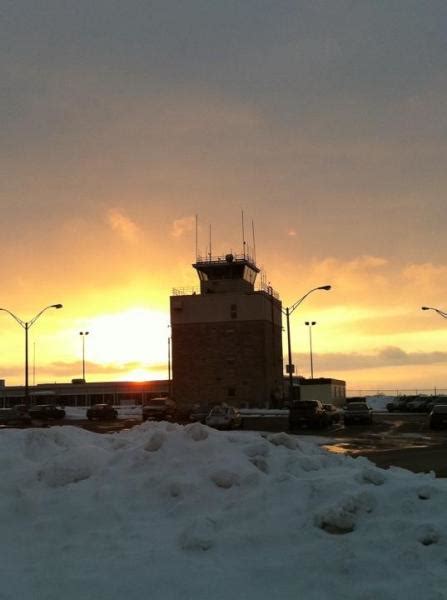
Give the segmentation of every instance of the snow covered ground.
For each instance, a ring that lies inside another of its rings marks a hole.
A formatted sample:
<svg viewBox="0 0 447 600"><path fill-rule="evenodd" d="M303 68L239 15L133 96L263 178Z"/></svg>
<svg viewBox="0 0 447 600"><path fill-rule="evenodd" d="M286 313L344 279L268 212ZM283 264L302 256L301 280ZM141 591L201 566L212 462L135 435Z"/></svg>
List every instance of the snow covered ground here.
<svg viewBox="0 0 447 600"><path fill-rule="evenodd" d="M445 600L447 596L447 481L394 468L383 472L366 460L327 453L314 442L283 433L219 432L197 423L185 426L148 422L121 433L100 435L70 426L0 431L1 495L1 600L178 600L225 599L276 600Z"/></svg>

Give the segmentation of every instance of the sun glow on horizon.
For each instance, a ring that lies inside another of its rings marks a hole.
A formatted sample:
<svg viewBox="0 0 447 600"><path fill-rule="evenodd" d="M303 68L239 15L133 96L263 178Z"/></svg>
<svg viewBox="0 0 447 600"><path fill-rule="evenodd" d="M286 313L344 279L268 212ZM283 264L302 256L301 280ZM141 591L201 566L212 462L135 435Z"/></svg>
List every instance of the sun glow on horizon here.
<svg viewBox="0 0 447 600"><path fill-rule="evenodd" d="M162 312L138 307L118 313L97 316L88 320L88 326L84 328L90 332L86 343L86 356L89 361L101 364L119 364L124 365L132 363L129 372L134 380L147 380L153 372L152 367L162 366L167 363L168 339L170 332L168 315ZM132 368L135 364L140 365L147 365L147 369L141 366Z"/></svg>

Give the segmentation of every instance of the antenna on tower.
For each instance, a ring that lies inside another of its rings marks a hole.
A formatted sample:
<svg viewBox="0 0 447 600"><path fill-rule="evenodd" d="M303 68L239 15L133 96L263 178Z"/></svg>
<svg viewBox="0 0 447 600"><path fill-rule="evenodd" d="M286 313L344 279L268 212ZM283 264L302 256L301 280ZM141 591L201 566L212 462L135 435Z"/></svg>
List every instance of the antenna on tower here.
<svg viewBox="0 0 447 600"><path fill-rule="evenodd" d="M195 253L196 263L198 259L198 216L196 213L195 218Z"/></svg>
<svg viewBox="0 0 447 600"><path fill-rule="evenodd" d="M253 250L253 259L256 264L256 248L255 235L254 222L252 219L252 232Z"/></svg>
<svg viewBox="0 0 447 600"><path fill-rule="evenodd" d="M243 250L243 254L245 260L246 252L245 231L244 226L244 213L242 208L241 210L241 216L242 232Z"/></svg>
<svg viewBox="0 0 447 600"><path fill-rule="evenodd" d="M212 245L211 228L211 223L209 226L209 259L211 262L212 258Z"/></svg>

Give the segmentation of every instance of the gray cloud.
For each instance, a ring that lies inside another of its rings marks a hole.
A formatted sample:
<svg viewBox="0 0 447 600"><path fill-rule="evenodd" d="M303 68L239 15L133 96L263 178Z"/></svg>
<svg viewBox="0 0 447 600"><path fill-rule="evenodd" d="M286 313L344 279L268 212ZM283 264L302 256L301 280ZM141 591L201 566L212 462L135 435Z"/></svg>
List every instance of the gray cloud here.
<svg viewBox="0 0 447 600"><path fill-rule="evenodd" d="M140 362L134 361L118 365L114 364L103 364L87 361L85 364L87 374L94 375L110 375L114 377L120 376L136 369L142 369L155 372L166 370L166 364L155 364L147 365ZM66 362L62 361L55 361L51 363L40 365L37 370L36 376L39 381L46 377L50 380L53 376L60 381L63 378L68 381L75 377L79 377L79 373L81 369L81 365L79 361ZM11 365L2 371L1 378L6 379L8 384L8 378L20 378L23 374L24 369L22 365ZM47 376L51 372L51 377Z"/></svg>
<svg viewBox="0 0 447 600"><path fill-rule="evenodd" d="M379 350L374 354L346 353L336 353L314 354L314 358L319 370L330 371L347 371L380 368L385 367L414 366L434 365L438 364L447 363L447 352L407 352L398 347L388 346ZM307 365L310 357L306 354L302 353L295 355L299 365Z"/></svg>
<svg viewBox="0 0 447 600"><path fill-rule="evenodd" d="M313 247L316 233L320 237L317 252L324 255L334 248L346 256L355 246L372 253L380 231L381 250L413 259L422 248L433 257L444 255L435 240L445 231L444 201L446 149L445 74L447 59L445 28L447 5L442 0L371 2L308 0L263 3L256 0L212 2L86 0L39 3L21 0L3 6L0 22L0 65L3 69L0 120L3 143L0 157L6 166L0 200L11 240L23 235L23 221L31 221L36 234L39 222L50 223L53 231L58 229L58 218L72 214L74 204L91 220L98 219L97 203L126 197L127 205L141 204L141 190L151 190L151 213L167 199L177 214L185 214L185 195L194 194L193 212L209 206L210 197L228 207L228 202L253 204L268 228L296 230L304 252ZM227 121L215 111L216 104L255 115L253 127L226 127ZM222 127L210 127L209 112ZM185 106L195 107L195 123ZM271 215L272 197L278 210ZM319 214L309 223L308 214Z"/></svg>

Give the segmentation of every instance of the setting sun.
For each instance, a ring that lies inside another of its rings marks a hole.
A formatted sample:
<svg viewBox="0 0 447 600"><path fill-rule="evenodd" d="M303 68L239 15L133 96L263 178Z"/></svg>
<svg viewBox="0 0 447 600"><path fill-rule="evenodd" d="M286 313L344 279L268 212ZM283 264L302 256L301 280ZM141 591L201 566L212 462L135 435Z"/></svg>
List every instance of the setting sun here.
<svg viewBox="0 0 447 600"><path fill-rule="evenodd" d="M167 348L170 331L166 314L145 308L133 308L123 312L98 316L89 320L88 325L89 335L86 356L89 362L101 364L111 364L130 367L128 373L130 379L139 380L153 378L152 367L159 367L167 363Z"/></svg>

